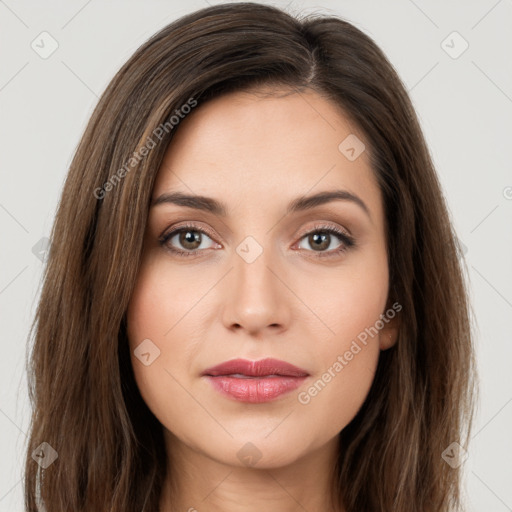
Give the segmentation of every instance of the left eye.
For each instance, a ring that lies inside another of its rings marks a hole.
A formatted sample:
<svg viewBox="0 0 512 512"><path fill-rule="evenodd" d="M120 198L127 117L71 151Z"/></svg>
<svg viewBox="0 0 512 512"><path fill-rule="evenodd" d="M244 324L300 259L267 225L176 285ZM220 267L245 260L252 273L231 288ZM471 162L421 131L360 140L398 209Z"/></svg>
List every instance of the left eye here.
<svg viewBox="0 0 512 512"><path fill-rule="evenodd" d="M326 250L331 246L331 242L333 242L333 236L342 242L336 247L331 247L331 250L335 250L344 243L347 243L346 236L343 234L339 233L333 229L320 229L311 232L303 236L301 240L305 240L309 245L316 252L331 252Z"/></svg>

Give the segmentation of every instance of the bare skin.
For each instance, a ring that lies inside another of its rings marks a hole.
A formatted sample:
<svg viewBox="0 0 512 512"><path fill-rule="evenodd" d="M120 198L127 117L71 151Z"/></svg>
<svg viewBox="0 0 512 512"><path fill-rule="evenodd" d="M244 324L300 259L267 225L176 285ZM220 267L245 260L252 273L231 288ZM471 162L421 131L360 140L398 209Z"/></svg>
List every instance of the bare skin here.
<svg viewBox="0 0 512 512"><path fill-rule="evenodd" d="M143 398L163 426L170 476L176 484L176 495L172 498L169 479L162 495L159 512L179 511L242 512L316 510L344 512L342 503L331 504L333 467L340 449L338 433L355 417L372 384L380 352L396 343L399 316L388 321L356 351L351 348L358 336L386 314L389 288L383 201L365 150L352 162L337 146L352 133L364 142L364 138L331 102L310 90L283 97L264 97L244 92L231 93L198 107L181 122L157 176L152 198L171 191L211 197L226 205L226 217L186 206L163 202L150 208L142 264L128 310L128 334L135 377ZM264 404L238 401L219 393L201 373L209 367L234 358L258 360L268 357L284 360L308 371L309 376L300 387ZM368 212L353 200L333 200L307 210L286 214L288 203L297 198L331 190L345 190L363 200ZM161 351L150 365L143 365L133 352L145 338ZM159 237L183 226L188 221L200 243L185 245L179 233L159 245ZM334 233L325 233L325 227L338 229L352 237L356 244L350 247ZM315 246L311 234L325 234L325 245ZM261 250L259 256L249 263L242 255ZM190 257L172 253L170 247L186 252L198 251ZM324 385L316 391L311 389L320 378Z"/></svg>

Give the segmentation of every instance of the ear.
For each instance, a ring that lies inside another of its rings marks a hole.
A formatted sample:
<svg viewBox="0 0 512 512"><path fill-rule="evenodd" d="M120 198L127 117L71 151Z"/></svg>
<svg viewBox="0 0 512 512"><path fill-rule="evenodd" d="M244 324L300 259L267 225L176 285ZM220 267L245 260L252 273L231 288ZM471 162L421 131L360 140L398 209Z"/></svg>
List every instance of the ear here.
<svg viewBox="0 0 512 512"><path fill-rule="evenodd" d="M383 315L386 320L383 320L384 326L379 333L379 344L380 350L386 350L394 346L398 338L399 329L401 322L401 316L399 312L402 308L397 301L392 306L387 308Z"/></svg>

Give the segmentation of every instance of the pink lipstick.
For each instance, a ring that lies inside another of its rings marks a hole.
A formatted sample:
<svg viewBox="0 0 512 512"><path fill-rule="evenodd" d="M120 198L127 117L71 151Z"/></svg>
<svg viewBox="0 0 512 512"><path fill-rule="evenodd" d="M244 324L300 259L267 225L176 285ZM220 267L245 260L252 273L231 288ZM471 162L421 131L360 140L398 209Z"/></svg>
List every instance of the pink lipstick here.
<svg viewBox="0 0 512 512"><path fill-rule="evenodd" d="M308 376L308 372L289 363L271 358L267 358L259 361L251 361L243 359L230 360L203 371L202 376L206 377L216 390L232 399L244 402L255 403L267 402L275 399L285 393L295 389L301 385Z"/></svg>

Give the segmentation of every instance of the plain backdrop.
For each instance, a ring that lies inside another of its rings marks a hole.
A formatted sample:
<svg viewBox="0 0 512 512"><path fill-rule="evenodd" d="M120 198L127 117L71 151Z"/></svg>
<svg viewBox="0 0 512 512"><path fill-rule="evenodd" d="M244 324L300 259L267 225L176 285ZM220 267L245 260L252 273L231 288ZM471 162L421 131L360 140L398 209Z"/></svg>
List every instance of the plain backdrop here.
<svg viewBox="0 0 512 512"><path fill-rule="evenodd" d="M447 199L459 239L463 245L475 317L481 399L465 471L468 511L503 512L512 510L512 326L512 58L512 0L451 1L401 0L382 2L375 0L320 1L280 1L268 2L294 13L319 12L341 16L368 34L382 48L405 82L419 117ZM44 238L49 236L61 190L71 158L97 100L117 70L145 40L162 27L186 13L220 2L171 0L119 1L84 0L36 1L0 0L0 228L1 232L0 273L1 348L0 375L0 512L22 511L24 446L30 414L25 372L28 328L37 302L44 255Z"/></svg>

